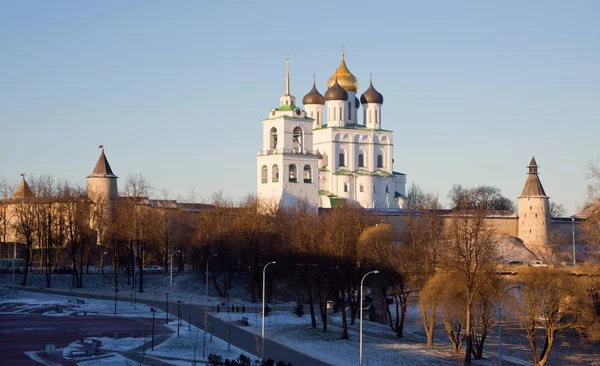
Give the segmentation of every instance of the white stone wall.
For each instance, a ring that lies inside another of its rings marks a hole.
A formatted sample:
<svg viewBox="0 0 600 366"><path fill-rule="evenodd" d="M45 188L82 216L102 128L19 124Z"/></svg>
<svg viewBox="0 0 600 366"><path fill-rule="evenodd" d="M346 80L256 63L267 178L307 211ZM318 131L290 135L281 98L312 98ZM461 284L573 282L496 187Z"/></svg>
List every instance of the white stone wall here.
<svg viewBox="0 0 600 366"><path fill-rule="evenodd" d="M518 197L518 236L525 244L538 245L547 243L548 233L548 228L550 224L550 218L549 197Z"/></svg>
<svg viewBox="0 0 600 366"><path fill-rule="evenodd" d="M313 119L313 129L321 128L322 127L323 119L323 106L318 104L313 104L311 105L306 105L304 106L306 113L306 114L309 118Z"/></svg>
<svg viewBox="0 0 600 366"><path fill-rule="evenodd" d="M106 202L118 199L118 193L117 178L89 177L88 180L88 197L94 202Z"/></svg>

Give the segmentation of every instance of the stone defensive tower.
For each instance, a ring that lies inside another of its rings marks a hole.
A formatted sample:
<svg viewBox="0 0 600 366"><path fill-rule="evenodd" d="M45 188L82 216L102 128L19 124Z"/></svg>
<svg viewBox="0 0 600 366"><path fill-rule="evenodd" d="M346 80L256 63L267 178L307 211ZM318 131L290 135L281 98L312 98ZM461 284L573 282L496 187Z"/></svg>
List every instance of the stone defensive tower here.
<svg viewBox="0 0 600 366"><path fill-rule="evenodd" d="M104 149L101 144L102 150L101 154L93 171L92 174L87 177L88 181L88 197L95 203L101 202L108 203L117 199L118 197L118 190L117 181L118 177L113 173L104 153Z"/></svg>
<svg viewBox="0 0 600 366"><path fill-rule="evenodd" d="M538 175L538 166L533 156L528 167L528 176L522 193L518 199L518 237L526 244L538 246L547 244L550 215L549 198L546 194Z"/></svg>

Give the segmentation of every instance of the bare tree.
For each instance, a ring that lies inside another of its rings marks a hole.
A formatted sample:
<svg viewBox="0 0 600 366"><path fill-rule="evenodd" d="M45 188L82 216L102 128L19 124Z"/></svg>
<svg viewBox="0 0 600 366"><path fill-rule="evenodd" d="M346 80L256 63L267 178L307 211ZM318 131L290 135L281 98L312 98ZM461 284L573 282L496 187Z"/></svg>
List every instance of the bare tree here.
<svg viewBox="0 0 600 366"><path fill-rule="evenodd" d="M5 179L0 179L0 244L6 244L6 258L10 257L9 253L8 242L8 238L10 231L10 213L9 215L10 200L9 200L12 191L11 186ZM2 248L0 248L0 257L3 257Z"/></svg>
<svg viewBox="0 0 600 366"><path fill-rule="evenodd" d="M479 207L486 207L487 210L515 211L515 207L512 201L506 197L502 196L500 188L485 185L471 188L464 187L459 184L458 185L454 185L448 195L448 197L452 206L461 210L466 209L473 209Z"/></svg>
<svg viewBox="0 0 600 366"><path fill-rule="evenodd" d="M446 229L447 245L447 253L443 264L447 271L454 274L460 281L465 293L465 337L466 343L465 364L470 366L472 353L472 316L473 304L479 290L484 286L486 277L495 269L494 260L497 246L494 237L495 232L492 226L485 221L487 207L484 200L481 205L473 208L469 205L456 212L451 218ZM465 199L458 202L467 202Z"/></svg>
<svg viewBox="0 0 600 366"><path fill-rule="evenodd" d="M486 339L490 328L496 322L496 305L501 294L501 290L504 284L504 280L491 270L483 279L483 284L478 287L473 303L471 322L472 338L472 354L475 359L481 359L483 355L483 351Z"/></svg>
<svg viewBox="0 0 600 366"><path fill-rule="evenodd" d="M446 283L446 279L441 275L433 275L424 285L421 289L419 296L419 308L427 338L427 346L433 346L433 339L436 322L436 316L441 299L440 295Z"/></svg>
<svg viewBox="0 0 600 366"><path fill-rule="evenodd" d="M437 299L437 312L441 317L449 339L452 343L454 352L459 353L466 338L466 334L462 333L467 321L464 310L467 300L466 289L460 278L455 274L447 272L443 272L437 275L442 278L445 284L439 287L439 281L437 288L439 291Z"/></svg>
<svg viewBox="0 0 600 366"><path fill-rule="evenodd" d="M318 249L318 244L320 237L320 228L317 213L309 206L304 202L300 201L297 205L287 210L280 210L279 214L285 217L288 229L281 235L289 237L289 242L291 245L297 263L289 263L295 265L298 270L306 292L312 328L316 330L317 324L314 306L313 285L316 258L319 254Z"/></svg>
<svg viewBox="0 0 600 366"><path fill-rule="evenodd" d="M532 353L532 359L534 366L543 366L548 362L555 338L556 332L563 329L579 327L585 314L591 311L591 301L585 290L584 282L568 273L560 270L531 268L519 274L519 281L525 286L520 292L517 308L521 324L525 331ZM541 351L536 342L536 335L539 329L544 329L544 341Z"/></svg>
<svg viewBox="0 0 600 366"><path fill-rule="evenodd" d="M392 235L393 231L391 226L386 224L378 224L378 225L366 228L362 233L359 239L359 252L362 266L363 258L366 264L374 265L380 272L379 279L382 288L381 290L384 295L389 294L392 296L395 307L395 311L393 315L389 307L386 303L385 310L390 327L395 333L397 338L403 338L403 328L406 317L408 300L410 294L414 289L414 284L412 280L412 274L409 269L402 265L406 257L403 254L403 249L392 241Z"/></svg>
<svg viewBox="0 0 600 366"><path fill-rule="evenodd" d="M34 202L36 198L20 198L11 204L14 209L14 220L12 220L12 228L16 234L17 238L23 241L25 245L25 268L23 274L22 286L27 286L27 277L29 272L32 259L32 250L33 244L36 239L37 225L36 214Z"/></svg>
<svg viewBox="0 0 600 366"><path fill-rule="evenodd" d="M348 333L346 307L347 302L352 301L353 313L356 313L356 299L350 299L355 296L359 281L356 265L357 261L357 244L361 231L365 228L365 223L360 210L356 208L348 207L341 207L333 209L327 217L326 215L324 224L327 229L323 239L324 247L324 254L329 257L337 268L335 279L337 289L336 293L339 293L342 313L342 339L348 339Z"/></svg>
<svg viewBox="0 0 600 366"><path fill-rule="evenodd" d="M565 215L566 214L566 210L564 206L553 201L551 201L550 204L550 213L551 217L561 217Z"/></svg>
<svg viewBox="0 0 600 366"><path fill-rule="evenodd" d="M151 242L150 239L153 231L150 220L150 209L148 201L148 197L152 189L146 178L142 174L131 175L127 178L124 189L124 196L119 200L117 205L118 229L118 234L122 242L126 243L130 259L128 267L135 280L136 269L133 263L137 262L139 274L139 293L144 291L143 273L144 263L144 245Z"/></svg>

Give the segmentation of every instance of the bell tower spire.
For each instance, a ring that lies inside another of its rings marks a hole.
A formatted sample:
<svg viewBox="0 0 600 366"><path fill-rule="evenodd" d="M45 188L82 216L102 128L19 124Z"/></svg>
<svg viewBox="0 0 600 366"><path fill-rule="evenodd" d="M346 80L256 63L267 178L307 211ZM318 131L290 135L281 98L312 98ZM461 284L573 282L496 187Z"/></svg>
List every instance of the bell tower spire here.
<svg viewBox="0 0 600 366"><path fill-rule="evenodd" d="M284 95L289 96L290 96L290 87L289 68L289 56L286 56L286 94Z"/></svg>
<svg viewBox="0 0 600 366"><path fill-rule="evenodd" d="M295 98L290 92L290 85L289 64L289 56L286 56L286 90L284 95L280 97L280 107L285 106L295 106Z"/></svg>

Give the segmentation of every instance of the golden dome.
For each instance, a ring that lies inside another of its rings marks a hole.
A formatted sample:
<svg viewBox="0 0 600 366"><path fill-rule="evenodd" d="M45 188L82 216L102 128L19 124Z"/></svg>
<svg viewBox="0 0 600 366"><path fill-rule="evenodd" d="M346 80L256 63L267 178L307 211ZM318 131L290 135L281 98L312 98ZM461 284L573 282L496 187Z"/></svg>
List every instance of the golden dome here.
<svg viewBox="0 0 600 366"><path fill-rule="evenodd" d="M335 82L336 78L341 87L347 91L357 92L358 88L358 82L355 76L350 72L345 63L345 56L342 52L342 59L340 65L334 74L329 78L328 83L328 89L332 87Z"/></svg>

